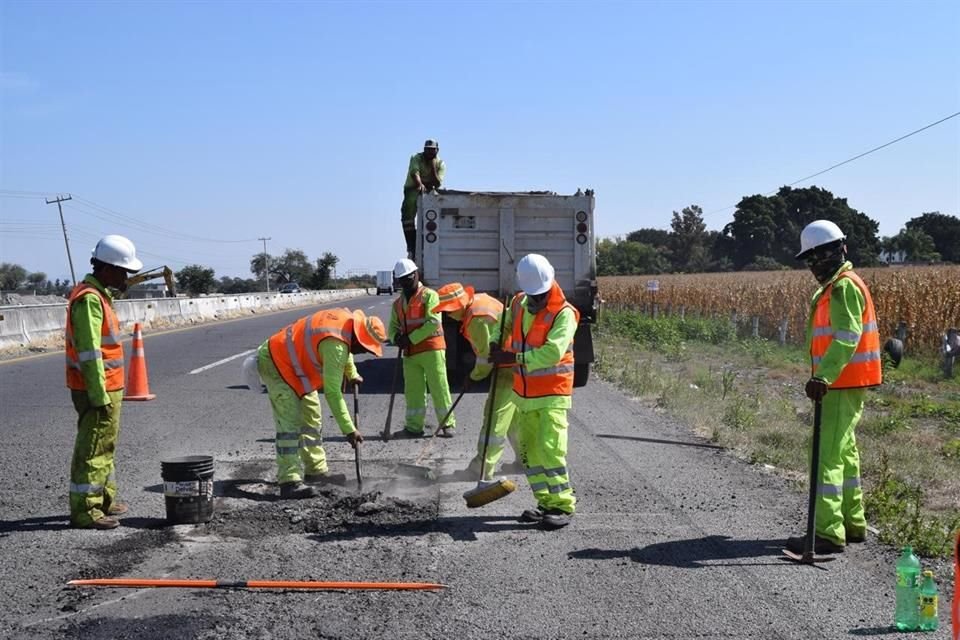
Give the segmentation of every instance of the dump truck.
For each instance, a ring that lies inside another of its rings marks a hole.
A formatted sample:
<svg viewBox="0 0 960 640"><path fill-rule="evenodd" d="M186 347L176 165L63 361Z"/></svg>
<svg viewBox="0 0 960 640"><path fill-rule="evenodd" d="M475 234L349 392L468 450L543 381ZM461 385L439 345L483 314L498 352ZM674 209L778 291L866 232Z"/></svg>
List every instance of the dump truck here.
<svg viewBox="0 0 960 640"><path fill-rule="evenodd" d="M577 190L573 195L562 195L546 191L516 192L474 192L458 190L438 190L423 194L418 198L416 260L425 284L434 288L450 282L459 282L503 300L516 294L515 267L525 254L538 253L548 258L555 269L556 279L568 300L580 313L580 323L574 340L575 386L585 386L589 377L590 365L594 360L592 325L597 321L600 307L596 274L596 249L594 237L594 192ZM460 334L456 322L445 317L444 326L447 349L447 365L453 377L469 369L475 360L470 346Z"/></svg>

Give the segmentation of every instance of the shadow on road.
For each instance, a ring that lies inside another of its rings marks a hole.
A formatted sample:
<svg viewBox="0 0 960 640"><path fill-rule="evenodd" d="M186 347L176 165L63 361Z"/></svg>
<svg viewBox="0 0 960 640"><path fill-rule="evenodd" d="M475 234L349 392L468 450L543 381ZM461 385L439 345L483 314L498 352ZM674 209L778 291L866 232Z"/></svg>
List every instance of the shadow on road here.
<svg viewBox="0 0 960 640"><path fill-rule="evenodd" d="M131 528L141 530L150 530L161 529L170 525L165 518L131 517L125 517L119 519L121 527Z"/></svg>
<svg viewBox="0 0 960 640"><path fill-rule="evenodd" d="M589 560L609 560L627 558L638 563L686 568L703 568L715 566L781 566L783 562L732 562L736 560L767 557L780 557L785 540L734 540L727 536L714 535L695 539L678 540L652 544L642 548L636 547L629 549L606 549L588 548L572 552L567 555L572 559ZM717 562L729 559L731 562Z"/></svg>
<svg viewBox="0 0 960 640"><path fill-rule="evenodd" d="M312 535L308 537L317 542L327 542L341 540L353 540L366 537L397 536L419 536L432 533L446 534L452 539L458 541L477 541L477 533L500 533L513 530L538 530L536 525L518 523L515 517L509 516L486 517L482 516L456 516L458 517L418 520L399 523L354 525L346 530Z"/></svg>
<svg viewBox="0 0 960 640"><path fill-rule="evenodd" d="M707 443L689 442L667 440L652 438L633 436L627 436L608 434L597 434L597 438L613 439L628 440L646 442L657 444L668 444L672 445L696 447L714 449L724 449L724 447L717 445Z"/></svg>
<svg viewBox="0 0 960 640"><path fill-rule="evenodd" d="M27 518L19 520L0 520L0 538L5 537L11 533L18 532L56 531L70 528L69 515L57 515L55 516L47 516Z"/></svg>
<svg viewBox="0 0 960 640"><path fill-rule="evenodd" d="M850 635L859 636L867 636L869 637L881 635L899 634L904 632L897 630L894 626L890 625L891 626L879 627L872 627L852 629L849 632Z"/></svg>

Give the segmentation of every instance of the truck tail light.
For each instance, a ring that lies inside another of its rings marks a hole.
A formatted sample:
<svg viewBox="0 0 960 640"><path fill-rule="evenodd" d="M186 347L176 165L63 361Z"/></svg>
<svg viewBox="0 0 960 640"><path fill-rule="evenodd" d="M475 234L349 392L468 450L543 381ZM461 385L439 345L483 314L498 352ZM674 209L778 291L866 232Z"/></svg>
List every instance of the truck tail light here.
<svg viewBox="0 0 960 640"><path fill-rule="evenodd" d="M585 234L586 233L588 228L585 222L581 222L579 223L578 223L576 228L577 232L581 234Z"/></svg>
<svg viewBox="0 0 960 640"><path fill-rule="evenodd" d="M576 214L576 220L581 223L586 221L587 219L587 215L585 211L578 211Z"/></svg>
<svg viewBox="0 0 960 640"><path fill-rule="evenodd" d="M432 243L436 241L437 240L437 236L435 233L431 232L426 235L426 240L428 243Z"/></svg>

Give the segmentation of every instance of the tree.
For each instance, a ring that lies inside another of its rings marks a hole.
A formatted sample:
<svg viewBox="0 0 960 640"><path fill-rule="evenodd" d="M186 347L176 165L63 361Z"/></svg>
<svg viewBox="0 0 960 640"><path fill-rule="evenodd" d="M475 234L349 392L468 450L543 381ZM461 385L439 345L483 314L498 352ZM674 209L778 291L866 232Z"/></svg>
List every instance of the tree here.
<svg viewBox="0 0 960 640"><path fill-rule="evenodd" d="M895 237L884 238L882 245L885 251L892 253L903 251L906 256L906 260L910 262L937 262L941 260L941 254L937 252L934 241L929 235L919 228L904 228Z"/></svg>
<svg viewBox="0 0 960 640"><path fill-rule="evenodd" d="M193 295L203 294L212 292L216 286L215 274L213 268L207 268L197 264L186 266L175 274L178 288Z"/></svg>
<svg viewBox="0 0 960 640"><path fill-rule="evenodd" d="M46 274L42 272L34 272L27 275L27 280L31 288L38 289L43 289L46 282L47 278Z"/></svg>
<svg viewBox="0 0 960 640"><path fill-rule="evenodd" d="M221 293L228 294L236 294L254 292L258 290L261 283L253 279L234 278L225 276L220 279L218 289Z"/></svg>
<svg viewBox="0 0 960 640"><path fill-rule="evenodd" d="M317 261L316 269L310 283L311 288L318 289L324 289L329 286L333 270L339 262L339 258L331 252L325 252Z"/></svg>
<svg viewBox="0 0 960 640"><path fill-rule="evenodd" d="M643 228L629 233L626 237L626 241L635 242L646 244L656 247L668 247L670 243L670 232L663 229Z"/></svg>
<svg viewBox="0 0 960 640"><path fill-rule="evenodd" d="M268 268L276 259L267 253L262 252L252 256L250 263L250 270L256 277L261 282L266 279L269 282Z"/></svg>
<svg viewBox="0 0 960 640"><path fill-rule="evenodd" d="M942 260L960 264L960 218L938 212L927 212L908 221L905 226L909 230L921 230L932 239L935 249L941 256Z"/></svg>
<svg viewBox="0 0 960 640"><path fill-rule="evenodd" d="M622 240L618 238L604 238L597 243L597 259L598 275L621 275L654 274L662 273L670 268L669 263L657 248L647 244Z"/></svg>
<svg viewBox="0 0 960 640"><path fill-rule="evenodd" d="M13 291L20 287L27 277L27 271L17 263L0 263L0 289Z"/></svg>
<svg viewBox="0 0 960 640"><path fill-rule="evenodd" d="M733 261L737 269L756 262L762 256L783 265L798 266L795 256L799 248L799 235L804 226L816 219L826 219L834 222L845 232L850 257L857 266L876 265L879 252L878 223L850 206L845 199L836 197L826 190L813 186L802 189L783 187L773 196L756 195L744 197L737 206L733 221L724 227L724 235L732 241Z"/></svg>
<svg viewBox="0 0 960 640"><path fill-rule="evenodd" d="M272 261L270 265L270 272L275 276L278 283L296 282L303 283L307 282L313 274L314 270L312 265L302 250L288 248L280 258Z"/></svg>
<svg viewBox="0 0 960 640"><path fill-rule="evenodd" d="M684 208L680 213L673 211L669 244L672 254L674 268L679 271L692 272L705 271L709 261L707 251L705 246L708 238L701 208L697 205L692 205Z"/></svg>

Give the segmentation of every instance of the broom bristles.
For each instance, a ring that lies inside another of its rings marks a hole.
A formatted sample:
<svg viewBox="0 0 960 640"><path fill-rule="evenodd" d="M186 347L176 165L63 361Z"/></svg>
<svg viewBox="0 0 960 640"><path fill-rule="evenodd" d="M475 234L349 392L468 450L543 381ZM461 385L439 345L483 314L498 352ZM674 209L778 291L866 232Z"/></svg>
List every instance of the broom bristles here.
<svg viewBox="0 0 960 640"><path fill-rule="evenodd" d="M495 481L487 483L481 483L475 488L463 494L468 508L475 508L484 506L503 497L516 490L517 486L514 482L508 479L500 479Z"/></svg>

